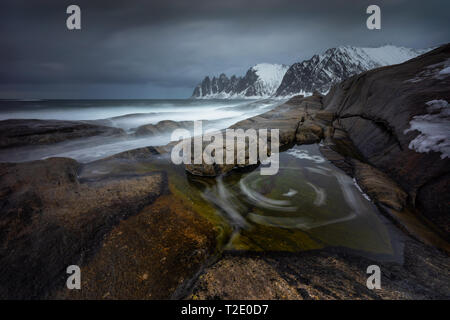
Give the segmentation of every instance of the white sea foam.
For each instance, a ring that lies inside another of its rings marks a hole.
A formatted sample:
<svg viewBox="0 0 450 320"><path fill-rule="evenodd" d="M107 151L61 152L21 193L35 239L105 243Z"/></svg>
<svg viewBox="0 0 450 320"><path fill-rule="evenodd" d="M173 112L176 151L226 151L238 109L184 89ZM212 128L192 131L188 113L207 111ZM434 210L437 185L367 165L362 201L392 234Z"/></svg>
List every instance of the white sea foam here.
<svg viewBox="0 0 450 320"><path fill-rule="evenodd" d="M147 124L155 124L162 120L183 121L206 120L204 126L205 130L213 128L218 130L226 128L237 122L264 112L281 103L279 100L243 101L221 101L213 100L209 101L185 99L187 100L114 101L44 101L21 102L17 108L10 106L12 102L5 102L5 108L0 108L0 120L11 119L42 119L94 121L99 124L121 128L129 133L133 133L135 128ZM78 139L47 146L35 146L31 152L29 147L11 152L0 152L0 161L20 162L53 157L70 157L82 162L93 161L120 152L142 147L164 145L170 142L170 133L165 133L146 137L135 137L131 135L114 139L107 137L98 137Z"/></svg>
<svg viewBox="0 0 450 320"><path fill-rule="evenodd" d="M271 199L265 196L258 192L253 190L247 185L245 178L240 181L239 185L241 190L243 194L245 194L248 200L256 205L263 208L277 210L275 211L296 212L297 208L291 206L291 202L287 200L281 200Z"/></svg>
<svg viewBox="0 0 450 320"><path fill-rule="evenodd" d="M298 193L297 191L293 189L288 189L290 190L282 195L286 197L291 197L297 194Z"/></svg>
<svg viewBox="0 0 450 320"><path fill-rule="evenodd" d="M358 190L363 196L363 197L369 201L371 201L371 199L362 189L357 182L355 178L353 178L353 182L356 187Z"/></svg>
<svg viewBox="0 0 450 320"><path fill-rule="evenodd" d="M325 161L326 160L322 157L317 155L309 155L308 151L303 149L292 149L285 152L288 154L299 159L310 160L316 163L324 163Z"/></svg>

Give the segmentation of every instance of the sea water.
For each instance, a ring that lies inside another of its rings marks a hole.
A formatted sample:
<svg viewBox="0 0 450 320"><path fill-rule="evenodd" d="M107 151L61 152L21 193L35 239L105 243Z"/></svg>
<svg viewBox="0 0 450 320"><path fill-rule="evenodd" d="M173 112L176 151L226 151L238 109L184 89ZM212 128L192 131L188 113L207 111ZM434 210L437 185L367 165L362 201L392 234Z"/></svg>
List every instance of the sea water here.
<svg viewBox="0 0 450 320"><path fill-rule="evenodd" d="M237 122L270 110L284 101L277 99L249 100L207 100L185 99L174 99L170 100L42 100L24 101L0 100L0 120L15 119L72 120L111 126L123 129L128 135L114 138L108 137L94 137L65 141L58 144L31 146L0 150L0 161L19 162L42 159L50 157L70 157L82 162L92 161L124 151L142 147L165 145L171 141L170 133L147 137L137 136L133 134L137 127L148 124L155 124L162 120L185 121L204 120L204 128L220 130L228 127Z"/></svg>

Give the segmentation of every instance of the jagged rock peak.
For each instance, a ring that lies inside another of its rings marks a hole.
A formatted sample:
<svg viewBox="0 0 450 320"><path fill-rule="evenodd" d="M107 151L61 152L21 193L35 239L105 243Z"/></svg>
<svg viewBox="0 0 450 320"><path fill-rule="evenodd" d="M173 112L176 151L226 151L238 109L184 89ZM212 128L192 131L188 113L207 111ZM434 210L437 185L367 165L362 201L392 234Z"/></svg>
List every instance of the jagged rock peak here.
<svg viewBox="0 0 450 320"><path fill-rule="evenodd" d="M262 63L249 68L244 77L238 77L234 75L229 78L223 73L217 78L213 77L211 81L207 75L201 83L196 86L192 95L192 98L264 98L274 95L282 80L284 75L289 66L277 64Z"/></svg>

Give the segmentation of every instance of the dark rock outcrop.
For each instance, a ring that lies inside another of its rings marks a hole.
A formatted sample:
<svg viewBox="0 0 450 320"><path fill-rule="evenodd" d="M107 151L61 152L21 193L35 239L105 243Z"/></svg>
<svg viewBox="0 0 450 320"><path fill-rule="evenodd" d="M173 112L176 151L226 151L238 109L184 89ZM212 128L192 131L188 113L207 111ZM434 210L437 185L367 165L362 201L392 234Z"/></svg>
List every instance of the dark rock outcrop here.
<svg viewBox="0 0 450 320"><path fill-rule="evenodd" d="M442 235L430 221L426 219L420 214L421 210L417 210L412 203L408 200L408 196L401 186L385 173L371 165L367 163L362 155L352 142L345 130L335 121L333 129L334 133L324 139L323 143L320 148L321 153L331 162L336 166L344 171L348 175L354 178L360 188L369 196L371 200L379 209L379 210L408 235L426 244L440 249L445 252L450 252L450 246L444 235Z"/></svg>
<svg viewBox="0 0 450 320"><path fill-rule="evenodd" d="M213 77L211 80L209 76L206 76L202 82L195 88L193 92L192 97L201 97L215 95L221 93L228 95L233 93L238 92L238 87L241 87L240 83L243 77L237 77L233 74L229 79L225 74L221 73L219 77Z"/></svg>
<svg viewBox="0 0 450 320"><path fill-rule="evenodd" d="M149 124L140 126L136 129L135 134L137 136L149 136L163 134L171 133L174 129L187 129L192 131L194 125L194 121L179 121L165 120L159 122L155 124Z"/></svg>
<svg viewBox="0 0 450 320"><path fill-rule="evenodd" d="M81 181L78 177L79 164L75 160L64 158L52 158L47 160L16 164L0 164L1 211L0 258L1 273L0 278L0 297L24 299L48 297L53 289L65 286L65 268L73 264L81 264L84 259L93 254L103 238L117 222L136 213L149 204L164 191L165 177L160 173L130 177L110 177L106 180L88 181Z"/></svg>
<svg viewBox="0 0 450 320"><path fill-rule="evenodd" d="M319 93L309 97L295 97L271 111L235 124L231 128L247 129L272 128L280 130L280 147L295 143L300 144L317 143L324 139L324 146L320 149L330 160L355 179L382 211L411 235L426 242L447 250L448 244L428 229L428 222L420 222L423 216L428 218L445 232L450 224L448 180L440 177L448 177L450 159L441 157L437 152L421 153L409 148L411 140L418 134L407 132L412 117L428 112L425 102L438 99L449 100L449 82L448 75L439 73L446 65L449 55L449 44L403 64L370 71L354 77L333 88L329 94L323 99ZM210 164L186 165L186 170L195 175L214 176L230 171L234 168L249 165L248 163L237 165L235 155L235 164L222 165ZM431 70L418 82L416 74L424 74L426 70ZM422 217L415 217L418 213L423 213ZM247 144L245 152L249 152Z"/></svg>
<svg viewBox="0 0 450 320"><path fill-rule="evenodd" d="M55 158L18 164L0 163L0 299L88 298L103 299L132 298L170 298L184 282L192 277L215 250L216 232L208 221L169 190L168 174L164 170L152 169L152 157L159 153L155 150L145 150L127 153L81 166L73 159ZM70 265L81 266L82 280L82 290L67 290L66 285L66 268Z"/></svg>
<svg viewBox="0 0 450 320"><path fill-rule="evenodd" d="M428 112L424 102L435 99L449 100L449 78L439 73L450 57L450 44L404 64L374 70L352 78L333 88L326 98L317 93L309 97L295 97L271 111L235 124L232 129L280 129L280 147L322 141L321 151L331 161L355 179L380 210L410 235L404 242L404 262L377 261L334 248L295 253L249 253L238 255L229 252L198 279L190 298L252 299L342 299L355 298L378 299L450 299L448 243L435 234L420 217L421 212L448 233L449 161L436 152L421 153L409 148L409 142L417 136L417 132L406 132L413 117ZM18 164L0 163L0 298L17 299L67 298L74 299L170 298L183 296L192 279L215 253L219 229L199 213L211 209L201 205L201 195L194 199L185 197L188 192L183 171L171 171L167 153L175 143L160 147L148 147L128 151L97 161L82 165L71 159L57 158ZM234 153L235 163L228 165L206 164L186 165L186 170L194 175L217 176L249 163L238 164ZM65 289L66 267L73 264L81 265L83 291L69 291ZM367 265L378 264L382 271L382 290L371 291L366 287ZM179 128L179 123L165 122L160 129L157 124L145 128L144 134L151 134L164 128ZM53 138L44 131L40 132L44 139L30 138L33 143L63 139L57 129Z"/></svg>
<svg viewBox="0 0 450 320"><path fill-rule="evenodd" d="M200 277L193 289L190 299L222 299L227 300L252 299L256 300L261 299L315 300L324 299L330 300L341 299L450 299L450 277L448 271L448 257L435 249L414 241L405 242L404 263L374 261L357 255L346 253L334 248L296 253L237 253L229 252L217 263L206 270ZM381 289L371 290L367 288L367 267L374 264L379 265L381 272Z"/></svg>
<svg viewBox="0 0 450 320"><path fill-rule="evenodd" d="M282 148L293 143L314 143L319 141L323 136L323 128L326 124L310 121L315 114L322 108L322 96L318 94L309 97L293 98L287 102L265 113L239 122L231 126L230 129L240 129L244 130L252 129L256 130L257 135L259 129L267 129L269 134L271 129L279 129L279 147ZM220 164L218 163L207 164L205 161L200 164L185 164L186 170L192 174L202 176L216 176L230 171L235 168L248 166L255 164L249 163L249 145L254 144L258 145L258 141L246 141L245 150L237 150L236 145L233 151L233 163ZM238 152L244 153L245 159L245 163L238 163ZM225 143L223 150L224 163L229 152ZM204 140L203 150L208 144L209 139ZM225 133L222 132L223 141L227 141ZM270 134L268 138L270 141Z"/></svg>
<svg viewBox="0 0 450 320"><path fill-rule="evenodd" d="M354 175L359 185L363 186L363 190L371 199L395 210L402 211L406 204L407 194L391 179L387 175L373 167L357 160L353 160L354 170Z"/></svg>
<svg viewBox="0 0 450 320"><path fill-rule="evenodd" d="M13 119L0 121L0 148L5 148L32 145L40 145L51 144L68 140L96 136L107 136L126 135L122 129L77 121L47 120L21 119Z"/></svg>
<svg viewBox="0 0 450 320"><path fill-rule="evenodd" d="M386 173L406 191L413 206L420 208L423 214L447 232L450 224L450 192L448 180L450 169L450 159L441 157L441 152L418 152L410 147L411 141L418 136L418 130L407 131L414 116L428 114L426 102L437 99L450 100L450 75L439 72L446 67L450 58L450 44L441 47L402 64L369 71L353 77L333 87L324 99L324 106L327 111L335 113L338 124L344 128L365 161Z"/></svg>

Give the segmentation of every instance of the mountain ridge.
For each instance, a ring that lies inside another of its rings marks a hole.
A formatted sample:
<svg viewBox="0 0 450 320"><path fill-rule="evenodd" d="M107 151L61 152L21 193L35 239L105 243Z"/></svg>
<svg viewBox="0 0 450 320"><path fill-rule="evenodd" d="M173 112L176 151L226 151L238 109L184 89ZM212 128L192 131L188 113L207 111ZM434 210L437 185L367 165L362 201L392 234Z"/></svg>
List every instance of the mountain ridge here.
<svg viewBox="0 0 450 320"><path fill-rule="evenodd" d="M340 46L327 49L323 53L314 55L309 59L294 63L290 66L279 64L260 63L250 67L244 76L232 75L229 79L223 72L217 77L206 76L203 81L196 86L191 97L198 99L227 99L250 98L267 98L271 97L288 98L298 94L311 95L315 90L325 95L333 85L365 71L384 66L402 63L429 51L434 48L419 49L409 48L389 44L377 47Z"/></svg>
<svg viewBox="0 0 450 320"><path fill-rule="evenodd" d="M432 49L415 49L395 46L393 45L386 45L378 47L365 47L343 46L327 49L324 53L313 55L310 59L293 64L286 73L275 95L278 97L289 97L298 94L303 94L308 95L315 91L325 94L331 87L331 86L359 73L380 67L390 65L399 64L423 54Z"/></svg>
<svg viewBox="0 0 450 320"><path fill-rule="evenodd" d="M225 99L240 98L266 98L274 95L281 82L286 71L288 70L289 66L280 64L259 63L249 68L244 76L240 77L233 75L229 78L223 73L216 77L211 78L207 75L202 82L196 86L192 94L192 98L208 99L213 98Z"/></svg>

